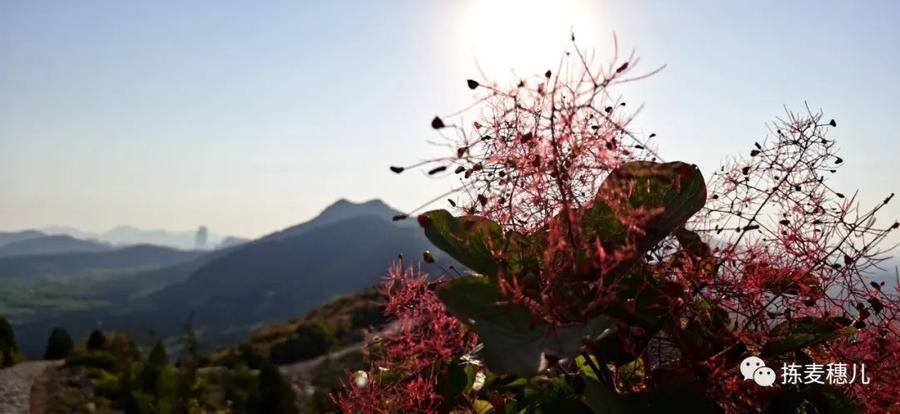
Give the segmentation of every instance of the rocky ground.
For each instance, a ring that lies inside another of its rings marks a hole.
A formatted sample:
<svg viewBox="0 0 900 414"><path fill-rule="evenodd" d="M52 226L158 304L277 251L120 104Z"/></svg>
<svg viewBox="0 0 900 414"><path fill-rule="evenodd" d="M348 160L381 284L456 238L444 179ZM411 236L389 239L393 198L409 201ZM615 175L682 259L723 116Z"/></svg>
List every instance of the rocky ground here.
<svg viewBox="0 0 900 414"><path fill-rule="evenodd" d="M0 370L0 413L7 414L31 413L31 401L32 387L36 381L46 370L60 365L63 361L28 361L16 365L12 367Z"/></svg>

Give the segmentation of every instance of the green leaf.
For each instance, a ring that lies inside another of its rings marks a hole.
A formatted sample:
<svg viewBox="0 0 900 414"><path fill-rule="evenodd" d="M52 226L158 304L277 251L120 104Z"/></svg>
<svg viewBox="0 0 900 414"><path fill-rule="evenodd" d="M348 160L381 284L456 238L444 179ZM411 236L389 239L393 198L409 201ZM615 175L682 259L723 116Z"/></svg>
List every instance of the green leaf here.
<svg viewBox="0 0 900 414"><path fill-rule="evenodd" d="M604 241L604 245L622 245L626 239L627 229L619 219L616 212L603 200L598 197L586 211L581 222L582 230L585 236L589 238L596 238L601 237Z"/></svg>
<svg viewBox="0 0 900 414"><path fill-rule="evenodd" d="M576 390L566 378L561 376L552 377L538 376L534 376L530 381L529 385L522 392L521 397L517 396L516 400L517 406L522 407L529 413L565 413L569 411L564 409L569 404L560 400L571 400L576 397ZM558 406L560 410L555 410ZM563 405L557 406L558 403Z"/></svg>
<svg viewBox="0 0 900 414"><path fill-rule="evenodd" d="M591 379L595 381L599 381L596 373L590 365L584 355L578 355L575 359L575 363L582 375L589 379ZM600 365L596 357L592 355L589 355L591 361L595 366L599 367Z"/></svg>
<svg viewBox="0 0 900 414"><path fill-rule="evenodd" d="M682 341L682 356L687 359L702 360L718 353L733 343L733 338L729 327L731 322L728 312L722 308L705 300L700 300L692 303L693 314L682 327L676 330Z"/></svg>
<svg viewBox="0 0 900 414"><path fill-rule="evenodd" d="M426 236L434 245L474 271L493 277L497 275L498 265L494 252L502 249L505 241L502 230L498 224L482 217L474 216L455 217L445 210L432 210L419 216L418 221Z"/></svg>
<svg viewBox="0 0 900 414"><path fill-rule="evenodd" d="M503 385L504 388L514 388L523 387L527 386L529 382L527 378L519 377L508 383Z"/></svg>
<svg viewBox="0 0 900 414"><path fill-rule="evenodd" d="M469 378L466 367L458 362L458 360L452 360L448 366L446 375L440 378L443 386L445 400L452 401L470 387Z"/></svg>
<svg viewBox="0 0 900 414"><path fill-rule="evenodd" d="M683 227L674 232L674 234L682 249L691 256L702 259L706 259L711 258L711 250L708 244L695 232L686 229Z"/></svg>
<svg viewBox="0 0 900 414"><path fill-rule="evenodd" d="M561 358L568 358L578 354L586 337L601 339L615 332L615 323L606 317L598 317L586 323L576 323L552 327L541 322L534 321L525 308L519 305L497 303L503 300L496 282L484 277L468 276L454 279L437 287L437 294L451 314L472 325L484 345L483 355L486 365L492 372L529 376L537 373L541 367L542 355L548 354Z"/></svg>
<svg viewBox="0 0 900 414"><path fill-rule="evenodd" d="M767 356L779 355L822 343L845 335L849 335L855 332L854 328L847 326L843 318L823 318L806 317L783 322L772 329L773 338L768 341L763 348L762 355Z"/></svg>
<svg viewBox="0 0 900 414"><path fill-rule="evenodd" d="M512 305L499 305L498 302L504 300L496 282L487 277L471 276L463 276L448 281L438 286L436 292L450 313L466 322L481 320L490 320L491 324L514 330L530 330L530 315L524 307Z"/></svg>
<svg viewBox="0 0 900 414"><path fill-rule="evenodd" d="M613 276L609 275L604 279L606 284L617 288L616 299L611 302L605 312L630 324L639 326L649 331L654 332L671 323L670 305L669 300L660 288L661 282L653 276L658 273L652 265L642 263L633 267L626 273ZM638 312L629 311L626 303L629 299L634 301L634 307Z"/></svg>
<svg viewBox="0 0 900 414"><path fill-rule="evenodd" d="M475 400L473 405L473 409L476 414L486 414L492 412L494 409L493 405L489 402L484 400Z"/></svg>
<svg viewBox="0 0 900 414"><path fill-rule="evenodd" d="M539 259L546 243L546 234L539 232L530 236L514 231L510 231L505 234L506 239L504 255L504 270L511 274L518 274L529 271L534 274L538 274L540 264Z"/></svg>
<svg viewBox="0 0 900 414"><path fill-rule="evenodd" d="M697 266L701 267L704 275L711 277L715 275L718 267L717 258L713 255L710 247L697 233L683 228L676 230L674 234L681 247L683 253Z"/></svg>
<svg viewBox="0 0 900 414"><path fill-rule="evenodd" d="M621 329L616 335L612 335L597 343L597 355L602 361L623 364L631 361L642 352L653 336L662 329L672 326L674 322L670 310L670 300L660 288L661 281L655 278L652 266L642 262L623 274L606 276L605 280L606 286L615 286L616 290L615 298L609 302L603 313L618 320L626 325L640 327L643 331L639 336L628 329Z"/></svg>
<svg viewBox="0 0 900 414"><path fill-rule="evenodd" d="M475 365L471 364L464 364L463 367L466 377L466 381L465 390L471 390L474 384L476 375L479 369L479 367Z"/></svg>
<svg viewBox="0 0 900 414"><path fill-rule="evenodd" d="M664 238L683 226L688 219L703 207L706 199L706 187L702 175L696 166L680 162L660 163L645 161L634 161L623 164L613 171L601 186L595 199L582 218L582 230L586 237L598 239L608 251L619 249L632 242L636 250L632 260L620 267L625 269L638 260ZM655 213L644 224L641 232L631 230L622 222L623 218L630 216L639 209Z"/></svg>
<svg viewBox="0 0 900 414"><path fill-rule="evenodd" d="M620 379L627 384L636 385L641 383L645 377L645 367L643 358L639 357L633 361L620 366L617 369L617 373Z"/></svg>

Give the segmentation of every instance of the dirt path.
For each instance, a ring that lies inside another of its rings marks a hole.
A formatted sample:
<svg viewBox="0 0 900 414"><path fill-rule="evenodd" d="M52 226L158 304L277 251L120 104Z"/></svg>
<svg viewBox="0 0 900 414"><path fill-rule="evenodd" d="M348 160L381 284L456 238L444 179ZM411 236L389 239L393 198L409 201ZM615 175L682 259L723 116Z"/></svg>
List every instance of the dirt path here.
<svg viewBox="0 0 900 414"><path fill-rule="evenodd" d="M320 356L316 358L287 365L279 366L279 370L284 377L288 378L291 383L307 383L312 380L312 376L316 368L322 364L327 359L337 359L351 352L362 350L363 344L359 343L325 355Z"/></svg>
<svg viewBox="0 0 900 414"><path fill-rule="evenodd" d="M310 395L313 390L310 386L317 368L324 363L327 359L335 360L339 359L349 353L361 351L366 343L370 341L376 336L383 336L388 335L396 331L398 328L393 322L379 331L370 333L359 343L353 344L339 350L308 360L279 366L280 373L292 384L296 391L305 395Z"/></svg>
<svg viewBox="0 0 900 414"><path fill-rule="evenodd" d="M7 414L29 414L31 411L31 398L32 386L37 378L48 368L60 365L62 361L28 361L16 365L12 367L0 370L0 413Z"/></svg>

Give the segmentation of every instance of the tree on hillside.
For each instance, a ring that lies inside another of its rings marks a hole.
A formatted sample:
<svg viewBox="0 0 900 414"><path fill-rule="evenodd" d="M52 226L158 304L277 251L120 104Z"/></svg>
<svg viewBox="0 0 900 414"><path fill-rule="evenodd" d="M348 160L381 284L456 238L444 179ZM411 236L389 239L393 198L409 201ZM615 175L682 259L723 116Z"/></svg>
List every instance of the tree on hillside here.
<svg viewBox="0 0 900 414"><path fill-rule="evenodd" d="M377 327L387 322L384 314L384 306L373 303L367 303L367 304L354 308L351 317L351 327L355 329L360 328L364 328Z"/></svg>
<svg viewBox="0 0 900 414"><path fill-rule="evenodd" d="M289 383L283 378L275 365L268 363L261 368L259 376L259 392L258 399L253 404L257 410L253 412L272 414L293 414L297 413L297 407L294 393Z"/></svg>
<svg viewBox="0 0 900 414"><path fill-rule="evenodd" d="M153 346L141 373L141 384L144 391L151 392L155 391L158 383L161 371L169 364L168 356L164 344L158 339Z"/></svg>
<svg viewBox="0 0 900 414"><path fill-rule="evenodd" d="M11 325L5 317L0 316L0 367L7 367L12 365L15 361L15 354L19 351L15 340L14 332Z"/></svg>
<svg viewBox="0 0 900 414"><path fill-rule="evenodd" d="M177 359L176 365L183 368L194 369L205 362L203 356L200 351L200 345L197 333L193 326L193 313L185 324L183 333L180 340L181 346L181 352Z"/></svg>
<svg viewBox="0 0 900 414"><path fill-rule="evenodd" d="M277 364L286 364L304 360L320 356L327 352L331 344L331 338L321 324L315 323L304 323L299 326L294 333L285 341L274 346L271 351L270 356L270 362Z"/></svg>
<svg viewBox="0 0 900 414"><path fill-rule="evenodd" d="M238 355L237 360L251 369L260 369L268 362L263 355L262 355L253 347L247 344L241 344L238 349Z"/></svg>
<svg viewBox="0 0 900 414"><path fill-rule="evenodd" d="M105 348L107 344L107 339L103 332L99 330L94 330L90 335L86 344L87 351L94 351L101 350Z"/></svg>
<svg viewBox="0 0 900 414"><path fill-rule="evenodd" d="M53 329L48 339L47 346L44 356L44 359L49 360L65 359L73 349L74 345L71 337L67 331L60 327L58 327Z"/></svg>
<svg viewBox="0 0 900 414"><path fill-rule="evenodd" d="M157 340L152 348L147 360L147 365L151 366L160 367L167 365L169 362L168 355L164 345L161 340Z"/></svg>
<svg viewBox="0 0 900 414"><path fill-rule="evenodd" d="M139 361L141 358L134 340L128 332L120 332L110 331L104 333L106 340L106 345L104 350L114 356L118 364L123 369L135 362Z"/></svg>

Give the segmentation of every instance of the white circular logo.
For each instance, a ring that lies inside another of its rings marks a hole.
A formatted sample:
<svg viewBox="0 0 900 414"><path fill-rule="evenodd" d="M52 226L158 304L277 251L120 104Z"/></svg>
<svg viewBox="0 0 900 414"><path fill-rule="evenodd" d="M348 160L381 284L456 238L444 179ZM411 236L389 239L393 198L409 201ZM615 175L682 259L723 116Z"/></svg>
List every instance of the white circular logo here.
<svg viewBox="0 0 900 414"><path fill-rule="evenodd" d="M765 362L760 358L755 356L751 356L744 359L741 363L739 368L741 373L744 377L744 380L754 379L754 371L761 367L765 367Z"/></svg>
<svg viewBox="0 0 900 414"><path fill-rule="evenodd" d="M763 366L755 370L753 374L753 379L759 386L769 387L773 385L775 381L776 377L775 371L771 368Z"/></svg>

